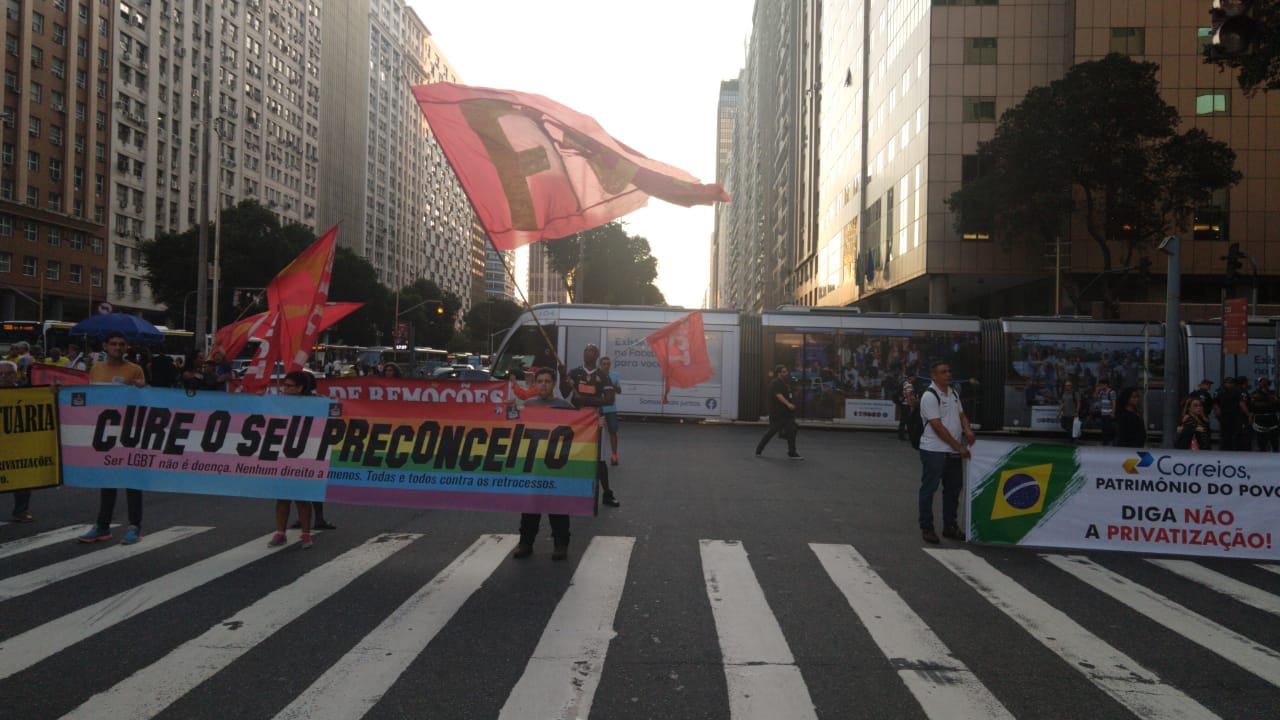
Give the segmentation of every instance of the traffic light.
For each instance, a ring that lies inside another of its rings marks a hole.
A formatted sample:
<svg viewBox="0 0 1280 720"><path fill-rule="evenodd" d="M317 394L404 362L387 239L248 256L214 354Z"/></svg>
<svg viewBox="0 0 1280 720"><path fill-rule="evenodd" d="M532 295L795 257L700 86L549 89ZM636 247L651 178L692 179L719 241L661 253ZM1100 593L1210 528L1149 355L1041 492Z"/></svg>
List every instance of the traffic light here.
<svg viewBox="0 0 1280 720"><path fill-rule="evenodd" d="M1229 286L1234 285L1237 279L1242 266L1241 258L1243 255L1240 250L1239 243L1232 243L1229 247L1228 254L1222 257L1226 262L1226 281Z"/></svg>
<svg viewBox="0 0 1280 720"><path fill-rule="evenodd" d="M1259 25L1253 15L1258 0L1212 0L1210 12L1212 25L1209 41L1205 49L1206 55L1210 60L1240 56L1249 52L1258 33Z"/></svg>
<svg viewBox="0 0 1280 720"><path fill-rule="evenodd" d="M444 315L445 311L444 307L441 305L437 305L436 309L436 313L439 317L440 316Z"/></svg>

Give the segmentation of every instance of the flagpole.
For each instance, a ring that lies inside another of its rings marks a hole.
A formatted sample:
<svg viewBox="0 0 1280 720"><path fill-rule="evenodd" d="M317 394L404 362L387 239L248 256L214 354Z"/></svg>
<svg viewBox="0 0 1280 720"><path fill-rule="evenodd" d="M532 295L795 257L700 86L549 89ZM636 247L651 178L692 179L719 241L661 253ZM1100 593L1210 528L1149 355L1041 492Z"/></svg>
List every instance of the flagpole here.
<svg viewBox="0 0 1280 720"><path fill-rule="evenodd" d="M195 346L197 351L203 353L207 351L208 287L209 283L208 270L208 227L210 214L209 201L209 169L211 109L212 95L212 73L211 64L207 56L204 61L204 84L200 195L199 202L200 221L198 233L197 270L197 299L195 325Z"/></svg>

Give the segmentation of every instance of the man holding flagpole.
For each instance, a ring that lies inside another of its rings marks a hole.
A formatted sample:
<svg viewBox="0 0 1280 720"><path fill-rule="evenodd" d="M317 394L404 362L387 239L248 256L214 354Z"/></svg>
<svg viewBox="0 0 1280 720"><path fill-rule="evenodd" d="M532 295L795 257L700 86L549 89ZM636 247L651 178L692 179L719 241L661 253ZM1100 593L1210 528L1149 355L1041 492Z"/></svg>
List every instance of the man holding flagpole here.
<svg viewBox="0 0 1280 720"><path fill-rule="evenodd" d="M561 372L561 394L572 402L578 408L593 407L599 415L603 408L613 404L614 400L613 386L608 376L596 365L601 353L596 344L587 344L583 350L583 364L567 373ZM597 472L603 491L601 503L610 507L619 507L620 503L616 498L609 485L608 469L604 462L598 459Z"/></svg>

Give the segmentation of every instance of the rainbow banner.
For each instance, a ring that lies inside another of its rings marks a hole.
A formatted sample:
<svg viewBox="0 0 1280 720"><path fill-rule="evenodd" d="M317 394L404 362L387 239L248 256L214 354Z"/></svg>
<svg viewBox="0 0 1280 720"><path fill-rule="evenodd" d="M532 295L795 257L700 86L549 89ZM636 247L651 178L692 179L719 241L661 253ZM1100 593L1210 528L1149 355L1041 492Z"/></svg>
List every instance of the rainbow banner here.
<svg viewBox="0 0 1280 720"><path fill-rule="evenodd" d="M61 455L65 485L77 487L121 487L145 490L423 508L594 515L599 428L596 411L529 407L513 417L502 404L398 402L204 392L89 384L57 390Z"/></svg>
<svg viewBox="0 0 1280 720"><path fill-rule="evenodd" d="M30 388L7 388L0 390L0 449L0 493L59 485L61 464L59 448L57 412L55 391L51 386Z"/></svg>
<svg viewBox="0 0 1280 720"><path fill-rule="evenodd" d="M59 399L65 485L77 487L119 488L252 497L323 501L329 468L322 449L332 402L327 398L238 395L216 392L189 393L175 389L141 388L103 384L61 389Z"/></svg>
<svg viewBox="0 0 1280 720"><path fill-rule="evenodd" d="M600 422L594 409L570 410L526 406L518 418L508 418L502 405L435 404L425 420L422 403L400 402L344 401L341 419L331 420L326 435L330 471L326 500L342 503L492 511L592 515L596 512L595 487Z"/></svg>

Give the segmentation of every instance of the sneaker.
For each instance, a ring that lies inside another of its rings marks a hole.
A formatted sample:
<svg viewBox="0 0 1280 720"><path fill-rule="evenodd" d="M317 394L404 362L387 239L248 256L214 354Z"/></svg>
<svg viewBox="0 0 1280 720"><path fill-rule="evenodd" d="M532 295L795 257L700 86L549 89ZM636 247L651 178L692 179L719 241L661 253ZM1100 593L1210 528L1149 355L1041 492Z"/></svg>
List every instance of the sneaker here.
<svg viewBox="0 0 1280 720"><path fill-rule="evenodd" d="M618 459L616 454L612 454L611 457L611 465L613 466L617 466L618 464Z"/></svg>
<svg viewBox="0 0 1280 720"><path fill-rule="evenodd" d="M957 526L945 527L941 536L954 540L963 542L965 538L964 532Z"/></svg>
<svg viewBox="0 0 1280 720"><path fill-rule="evenodd" d="M302 534L301 537L300 547L303 549L309 549L313 547L313 542L311 534Z"/></svg>
<svg viewBox="0 0 1280 720"><path fill-rule="evenodd" d="M567 544L556 544L550 557L552 561L562 561L567 559L568 548Z"/></svg>
<svg viewBox="0 0 1280 720"><path fill-rule="evenodd" d="M26 511L14 514L12 517L14 523L29 523L34 522L34 516L29 512Z"/></svg>
<svg viewBox="0 0 1280 720"><path fill-rule="evenodd" d="M612 491L607 491L603 494L601 502L605 505L611 507L619 507L620 503L616 498Z"/></svg>
<svg viewBox="0 0 1280 720"><path fill-rule="evenodd" d="M78 542L87 544L102 541L108 541L112 539L112 535L109 529L100 529L95 526L76 538Z"/></svg>
<svg viewBox="0 0 1280 720"><path fill-rule="evenodd" d="M788 458L791 460L800 461L804 460L804 457L796 453L788 453Z"/></svg>
<svg viewBox="0 0 1280 720"><path fill-rule="evenodd" d="M140 532L138 526L134 525L130 525L121 540L121 544L128 545L135 544L139 542L141 538Z"/></svg>
<svg viewBox="0 0 1280 720"><path fill-rule="evenodd" d="M277 547L285 544L286 540L286 534L283 532L276 532L269 541L268 546L271 547Z"/></svg>
<svg viewBox="0 0 1280 720"><path fill-rule="evenodd" d="M521 559L528 558L532 553L532 548L531 544L521 543L517 545L512 554L513 559Z"/></svg>
<svg viewBox="0 0 1280 720"><path fill-rule="evenodd" d="M940 540L938 535L932 528L922 529L922 539L926 542L933 544L939 544Z"/></svg>

